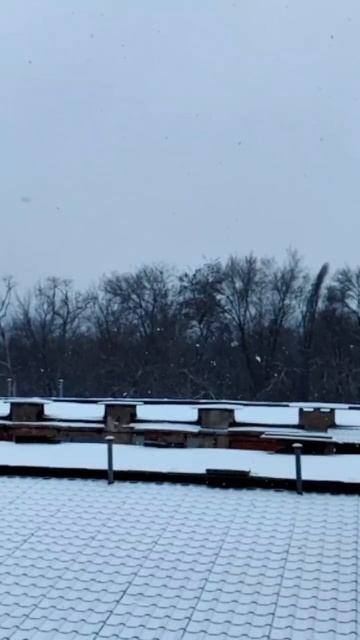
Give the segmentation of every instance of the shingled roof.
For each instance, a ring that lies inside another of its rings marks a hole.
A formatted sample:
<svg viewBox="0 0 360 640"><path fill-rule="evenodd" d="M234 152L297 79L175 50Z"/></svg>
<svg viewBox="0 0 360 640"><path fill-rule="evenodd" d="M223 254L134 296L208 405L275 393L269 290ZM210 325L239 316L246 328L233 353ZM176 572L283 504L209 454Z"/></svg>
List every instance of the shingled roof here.
<svg viewBox="0 0 360 640"><path fill-rule="evenodd" d="M240 490L164 484L118 483L108 486L105 481L0 477L0 639L19 640L208 640L248 639L254 640L354 640L360 637L358 614L360 594L358 584L359 497L310 493L300 496L288 491Z"/></svg>

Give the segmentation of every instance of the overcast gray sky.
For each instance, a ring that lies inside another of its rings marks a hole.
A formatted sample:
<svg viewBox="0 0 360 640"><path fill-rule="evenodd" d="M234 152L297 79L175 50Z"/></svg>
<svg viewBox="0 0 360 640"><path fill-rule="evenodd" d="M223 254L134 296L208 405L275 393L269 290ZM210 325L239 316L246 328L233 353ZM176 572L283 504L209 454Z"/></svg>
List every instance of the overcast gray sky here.
<svg viewBox="0 0 360 640"><path fill-rule="evenodd" d="M144 262L165 261L181 266L196 265L204 258L226 257L230 252L274 255L282 259L288 245L298 248L312 268L329 259L333 265L360 263L360 38L360 0L2 0L0 25L1 217L0 275L11 272L22 286L50 274L71 277L82 286L111 270L128 270Z"/></svg>

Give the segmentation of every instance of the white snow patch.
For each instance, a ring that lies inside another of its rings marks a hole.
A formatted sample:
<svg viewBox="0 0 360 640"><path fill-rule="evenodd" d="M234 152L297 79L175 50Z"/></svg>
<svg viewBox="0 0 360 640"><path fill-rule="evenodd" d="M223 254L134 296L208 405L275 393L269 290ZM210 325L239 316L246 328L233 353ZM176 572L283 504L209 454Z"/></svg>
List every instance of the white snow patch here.
<svg viewBox="0 0 360 640"><path fill-rule="evenodd" d="M139 420L149 420L167 422L167 421L180 422L196 422L198 418L198 412L195 407L186 405L168 404L164 405L160 404L150 404L148 405L144 405L137 407L137 416Z"/></svg>
<svg viewBox="0 0 360 640"><path fill-rule="evenodd" d="M188 432L197 433L203 431L200 426L194 424L190 424L169 422L160 422L158 423L146 422L138 423L138 422L131 425L136 431L158 431L173 431Z"/></svg>
<svg viewBox="0 0 360 640"><path fill-rule="evenodd" d="M46 418L57 420L87 420L102 421L104 418L104 406L99 404L91 403L63 402L54 402L48 406L45 406L44 414Z"/></svg>
<svg viewBox="0 0 360 640"><path fill-rule="evenodd" d="M120 470L133 470L177 472L204 473L207 468L238 470L250 470L253 475L265 476L277 478L295 478L295 463L293 455L277 454L256 451L217 449L160 449L126 445L114 445L114 468ZM0 446L0 464L48 467L96 469L105 469L107 457L106 444L92 444L25 445L2 442ZM360 457L356 455L303 456L302 461L303 479L360 482Z"/></svg>
<svg viewBox="0 0 360 640"><path fill-rule="evenodd" d="M10 410L10 403L7 401L0 400L0 417L4 418L8 416L9 416Z"/></svg>
<svg viewBox="0 0 360 640"><path fill-rule="evenodd" d="M298 497L295 492L252 489L236 491L190 485L117 482L109 488L106 482L79 480L3 477L1 481L0 506L3 522L0 529L1 621L1 638L43 640L133 639L192 640L258 639L353 640L359 637L358 605L359 599L358 570L359 496L324 495L311 492Z"/></svg>
<svg viewBox="0 0 360 640"><path fill-rule="evenodd" d="M349 405L348 404L340 403L313 402L290 402L289 406L298 408L319 409L323 408L326 409L347 409Z"/></svg>
<svg viewBox="0 0 360 640"><path fill-rule="evenodd" d="M109 400L97 402L101 405L120 406L136 406L141 405L144 403L141 401L122 399L124 400L107 399Z"/></svg>
<svg viewBox="0 0 360 640"><path fill-rule="evenodd" d="M53 402L50 400L46 400L42 398L36 397L12 397L10 401L13 404L41 404L45 405L50 404Z"/></svg>
<svg viewBox="0 0 360 640"><path fill-rule="evenodd" d="M240 409L242 408L238 405L231 403L202 403L204 404L194 405L193 409L194 408L198 410L200 409L205 410L224 410L228 411L231 410Z"/></svg>
<svg viewBox="0 0 360 640"><path fill-rule="evenodd" d="M248 406L235 410L235 416L236 422L251 424L278 425L297 425L299 422L299 412L297 408L287 407L269 407Z"/></svg>
<svg viewBox="0 0 360 640"><path fill-rule="evenodd" d="M341 426L349 426L360 427L360 410L344 410L338 409L335 413L335 419L336 425Z"/></svg>
<svg viewBox="0 0 360 640"><path fill-rule="evenodd" d="M328 435L331 435L334 442L345 443L360 443L360 429L357 427L337 427L333 428L329 428L327 432Z"/></svg>

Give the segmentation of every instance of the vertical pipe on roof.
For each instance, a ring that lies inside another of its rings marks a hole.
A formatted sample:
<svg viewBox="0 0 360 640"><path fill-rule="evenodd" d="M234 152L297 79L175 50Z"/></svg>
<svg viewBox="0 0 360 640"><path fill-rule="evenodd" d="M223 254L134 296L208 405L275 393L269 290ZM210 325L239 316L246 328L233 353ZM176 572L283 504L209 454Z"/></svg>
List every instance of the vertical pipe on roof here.
<svg viewBox="0 0 360 640"><path fill-rule="evenodd" d="M113 445L114 437L112 436L106 436L105 441L106 439L107 445L107 468L108 484L112 484L114 481L113 460Z"/></svg>
<svg viewBox="0 0 360 640"><path fill-rule="evenodd" d="M59 378L58 381L58 396L59 398L63 398L64 383L64 379L63 378Z"/></svg>
<svg viewBox="0 0 360 640"><path fill-rule="evenodd" d="M303 446L299 443L295 443L291 446L293 446L295 457L296 479L296 488L298 495L302 495L303 491L302 486L302 480L301 457L301 453Z"/></svg>

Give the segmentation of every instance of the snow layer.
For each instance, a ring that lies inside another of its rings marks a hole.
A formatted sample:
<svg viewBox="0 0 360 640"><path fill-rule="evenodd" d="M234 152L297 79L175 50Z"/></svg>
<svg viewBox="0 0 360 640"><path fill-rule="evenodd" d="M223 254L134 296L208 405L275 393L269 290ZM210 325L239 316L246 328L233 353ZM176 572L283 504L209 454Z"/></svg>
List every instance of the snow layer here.
<svg viewBox="0 0 360 640"><path fill-rule="evenodd" d="M114 468L120 470L135 470L175 472L203 473L208 469L250 470L253 475L266 476L277 478L295 478L295 463L293 455L277 454L257 451L218 449L160 449L126 445L114 445ZM106 469L106 444L76 444L44 445L17 444L1 442L0 447L0 465L16 465L48 467L98 469ZM303 455L302 459L303 479L360 482L360 455L307 456Z"/></svg>
<svg viewBox="0 0 360 640"><path fill-rule="evenodd" d="M335 411L335 419L336 425L341 426L355 426L360 427L360 410L339 410L341 409Z"/></svg>
<svg viewBox="0 0 360 640"><path fill-rule="evenodd" d="M292 402L288 405L292 407L303 408L314 408L333 409L331 408L338 409L347 409L349 405L348 404L340 403L313 402Z"/></svg>
<svg viewBox="0 0 360 640"><path fill-rule="evenodd" d="M299 412L297 408L281 407L258 407L252 406L250 407L236 408L235 415L236 422L251 424L280 425L297 425L299 422Z"/></svg>
<svg viewBox="0 0 360 640"><path fill-rule="evenodd" d="M358 496L339 496L254 490L225 490L207 487L134 483L116 483L110 487L103 481L20 478L0 478L0 509L2 516L0 531L0 640L347 640L359 639L359 606L358 553L360 500Z"/></svg>
<svg viewBox="0 0 360 640"><path fill-rule="evenodd" d="M139 420L149 420L167 422L165 421L184 422L196 422L198 418L198 413L197 408L190 406L166 404L150 404L148 405L142 405L137 408L137 415Z"/></svg>
<svg viewBox="0 0 360 640"><path fill-rule="evenodd" d="M3 418L8 417L10 410L10 406L9 402L1 400L0 401L0 417Z"/></svg>
<svg viewBox="0 0 360 640"><path fill-rule="evenodd" d="M245 426L241 427L231 427L230 432L234 432L240 434L263 434L262 438L291 439L318 441L330 441L336 443L349 443L360 444L360 429L357 427L341 427L329 428L327 432L317 431L306 431L301 428L296 429L292 428L264 427L252 427Z"/></svg>
<svg viewBox="0 0 360 640"><path fill-rule="evenodd" d="M200 426L193 424L180 423L170 422L138 422L131 425L137 431L176 431L194 433L198 433L202 430Z"/></svg>
<svg viewBox="0 0 360 640"><path fill-rule="evenodd" d="M299 422L299 406L313 407L317 406L327 408L331 406L338 407L335 411L336 425L344 427L360 427L360 410L346 408L346 405L329 405L318 403L295 403L291 406L241 406L234 404L229 404L206 403L206 405L160 404L142 404L137 406L138 421L150 421L162 423L169 422L193 424L198 420L198 408L221 408L234 409L236 422L249 425L280 426L296 426ZM12 402L35 402L44 404L45 418L61 421L65 420L72 421L104 421L104 403L89 402L85 403L72 401L58 401L49 402L39 398L14 398ZM0 418L6 418L9 414L9 401L0 399Z"/></svg>
<svg viewBox="0 0 360 640"><path fill-rule="evenodd" d="M102 421L104 417L104 405L92 403L62 402L54 402L45 406L44 414L46 418L57 420L87 420Z"/></svg>

